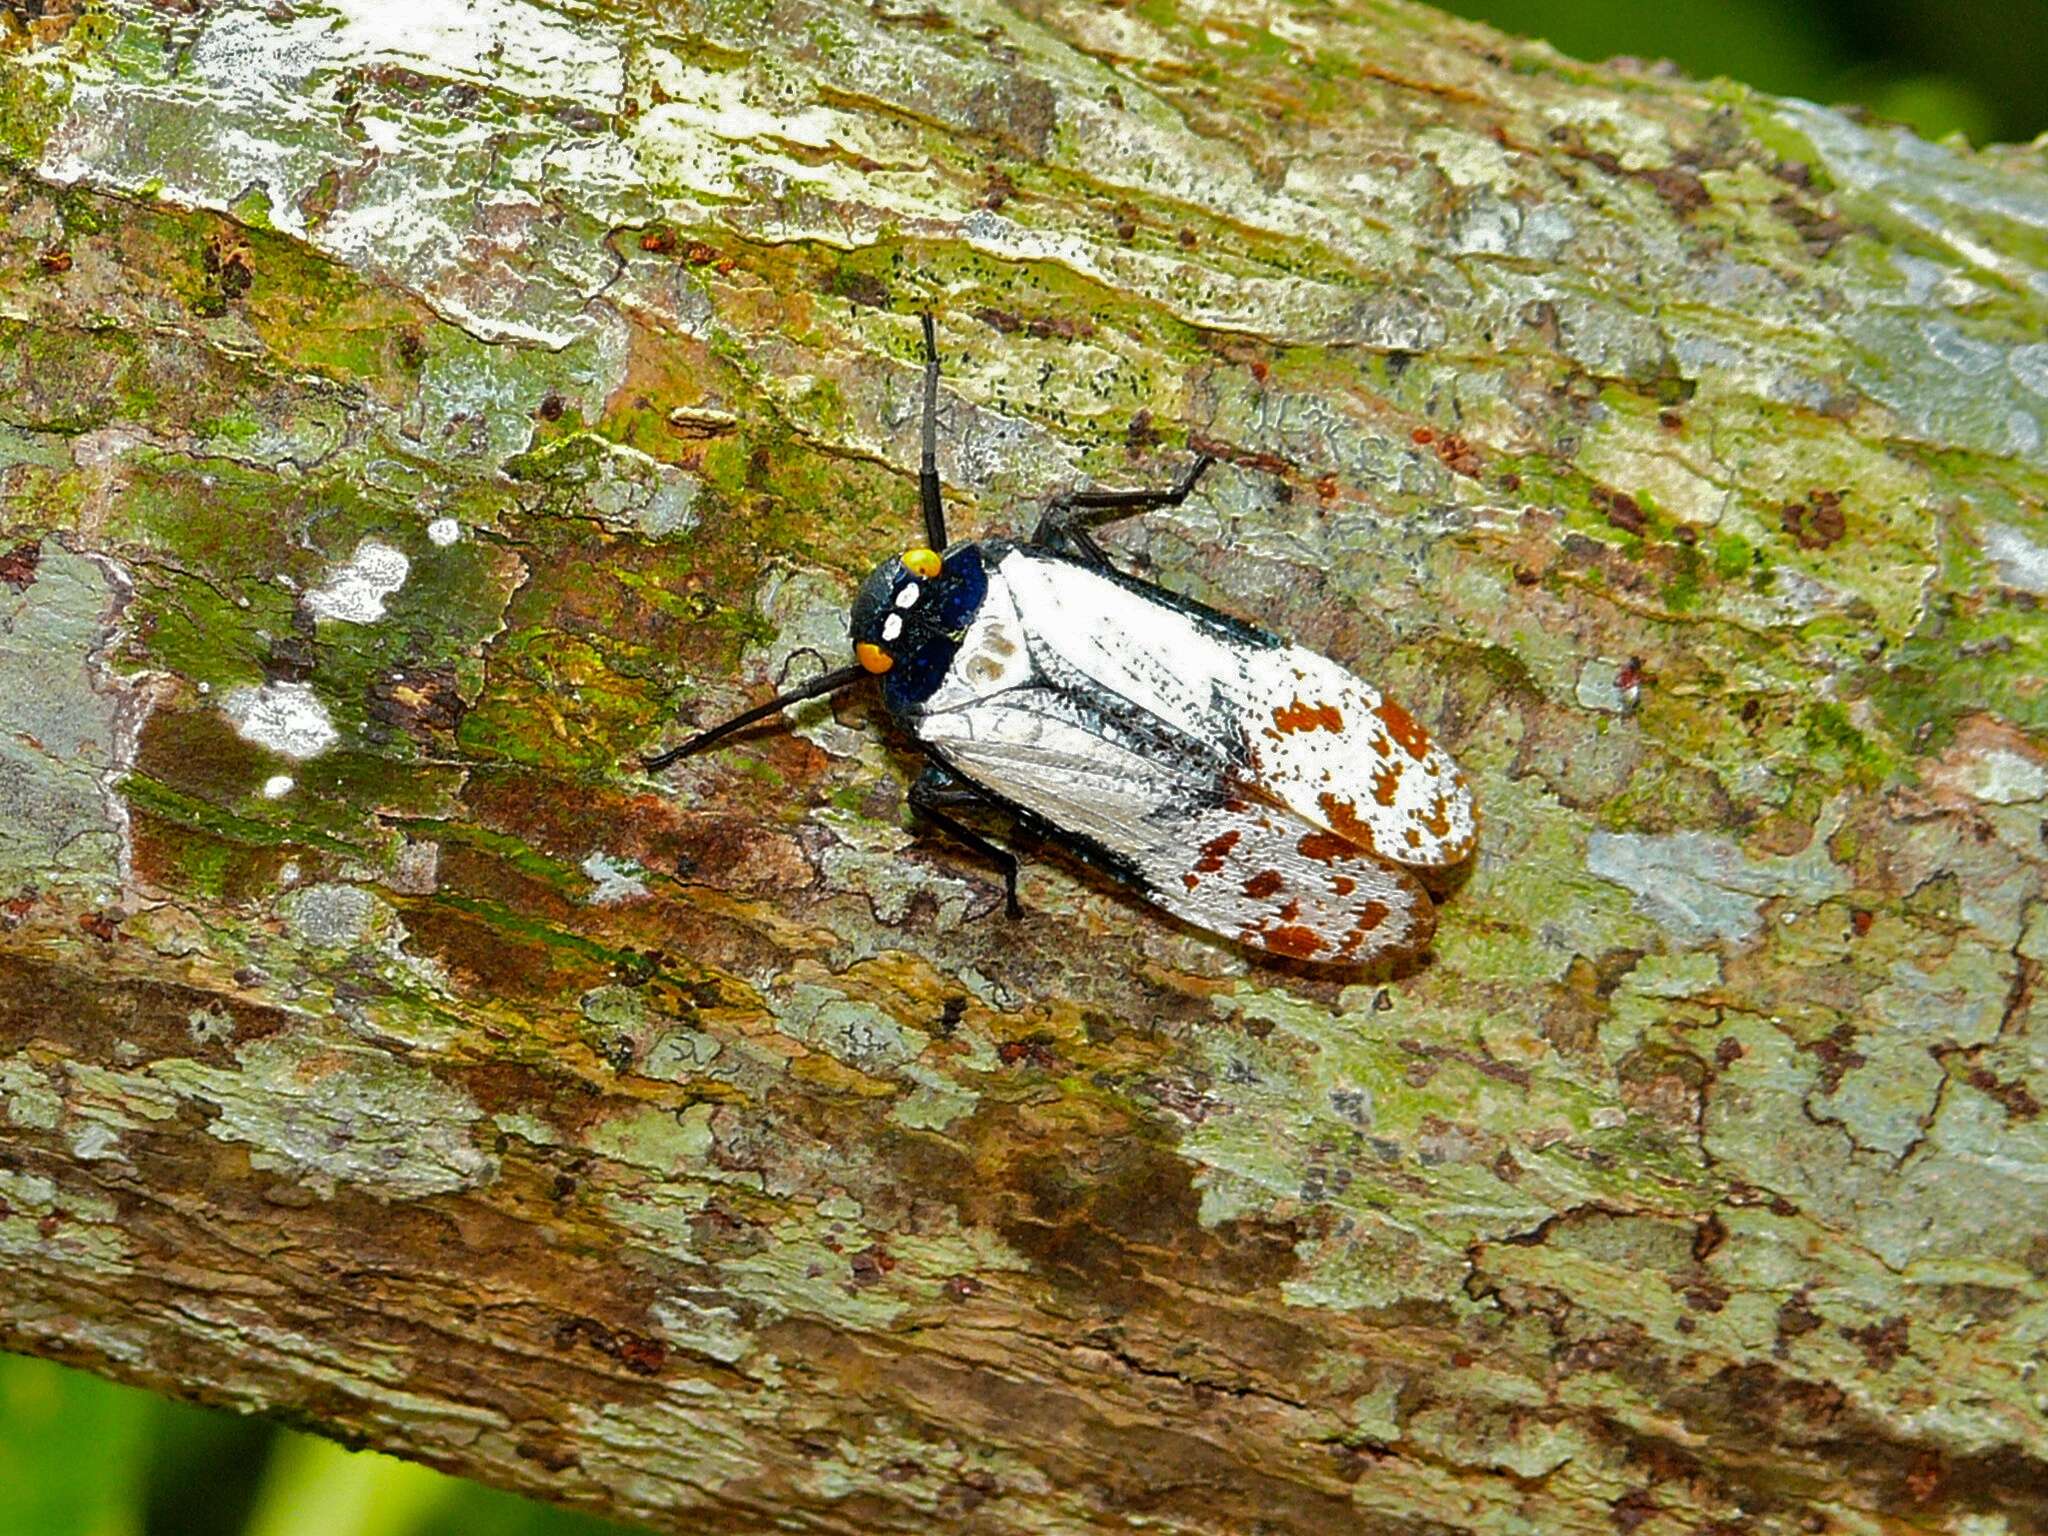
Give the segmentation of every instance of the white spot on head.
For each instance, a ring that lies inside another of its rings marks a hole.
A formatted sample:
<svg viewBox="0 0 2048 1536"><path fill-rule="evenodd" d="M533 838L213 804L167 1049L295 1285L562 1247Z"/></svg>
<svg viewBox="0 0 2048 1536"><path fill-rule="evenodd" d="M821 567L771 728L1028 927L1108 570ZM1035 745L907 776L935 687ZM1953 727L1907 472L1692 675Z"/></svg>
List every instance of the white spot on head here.
<svg viewBox="0 0 2048 1536"><path fill-rule="evenodd" d="M264 797L270 799L278 799L289 793L294 786L294 780L290 775L278 774L267 779L261 788Z"/></svg>
<svg viewBox="0 0 2048 1536"><path fill-rule="evenodd" d="M885 620L881 632L884 642L893 642L901 635L904 625L900 614L891 613Z"/></svg>
<svg viewBox="0 0 2048 1536"><path fill-rule="evenodd" d="M451 546L461 538L462 529L457 520L451 517L440 517L432 521L428 526L427 533L430 542L439 547Z"/></svg>
<svg viewBox="0 0 2048 1536"><path fill-rule="evenodd" d="M360 541L349 561L333 573L325 584L304 594L305 605L318 617L358 623L372 622L384 616L384 599L403 586L409 573L409 558L400 551L372 537Z"/></svg>
<svg viewBox="0 0 2048 1536"><path fill-rule="evenodd" d="M909 609L919 601L921 596L921 588L915 581L905 584L897 593L894 601L897 609Z"/></svg>
<svg viewBox="0 0 2048 1536"><path fill-rule="evenodd" d="M327 751L340 737L324 705L308 684L289 682L275 682L259 687L243 687L235 690L221 703L224 712L245 739L297 760L313 757Z"/></svg>

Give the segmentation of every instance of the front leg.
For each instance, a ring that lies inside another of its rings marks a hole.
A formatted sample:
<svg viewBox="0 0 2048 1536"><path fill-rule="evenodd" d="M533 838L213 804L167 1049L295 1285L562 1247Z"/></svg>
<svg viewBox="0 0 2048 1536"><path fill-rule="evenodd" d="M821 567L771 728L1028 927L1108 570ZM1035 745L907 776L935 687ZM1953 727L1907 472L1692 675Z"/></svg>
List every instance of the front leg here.
<svg viewBox="0 0 2048 1536"><path fill-rule="evenodd" d="M983 792L937 763L929 764L911 786L907 796L911 806L934 824L996 865L1004 878L1007 916L1014 920L1022 916L1016 885L1019 863L1015 855L946 813L947 806L987 806L994 803Z"/></svg>
<svg viewBox="0 0 2048 1536"><path fill-rule="evenodd" d="M1115 491L1094 489L1066 493L1050 501L1030 541L1032 545L1057 553L1072 554L1099 568L1110 568L1110 560L1088 531L1093 526L1143 512L1182 504L1214 459L1207 454L1199 456L1176 484L1169 489Z"/></svg>

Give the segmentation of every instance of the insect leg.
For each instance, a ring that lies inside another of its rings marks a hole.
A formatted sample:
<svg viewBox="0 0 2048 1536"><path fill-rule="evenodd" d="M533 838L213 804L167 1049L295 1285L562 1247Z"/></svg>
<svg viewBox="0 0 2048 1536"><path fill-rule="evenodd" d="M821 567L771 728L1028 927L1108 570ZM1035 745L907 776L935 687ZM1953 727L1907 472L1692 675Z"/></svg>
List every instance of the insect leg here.
<svg viewBox="0 0 2048 1536"><path fill-rule="evenodd" d="M677 761L700 751L728 735L773 715L789 705L826 694L872 675L858 664L827 673L799 687L705 730L658 754L641 758L644 771L659 772Z"/></svg>
<svg viewBox="0 0 2048 1536"><path fill-rule="evenodd" d="M1182 504L1214 459L1202 454L1170 489L1158 490L1086 490L1066 493L1051 500L1040 520L1030 542L1037 546L1059 552L1074 551L1090 563L1105 568L1111 563L1087 530L1091 526L1139 513Z"/></svg>
<svg viewBox="0 0 2048 1536"><path fill-rule="evenodd" d="M936 465L936 420L939 365L933 316L927 311L921 315L926 355L919 488L928 549L941 553L948 546L941 487Z"/></svg>
<svg viewBox="0 0 2048 1536"><path fill-rule="evenodd" d="M982 792L933 763L913 782L907 795L911 806L943 830L996 865L1004 877L1007 915L1013 919L1023 916L1015 887L1020 863L1014 855L946 813L945 806L985 805L990 802Z"/></svg>

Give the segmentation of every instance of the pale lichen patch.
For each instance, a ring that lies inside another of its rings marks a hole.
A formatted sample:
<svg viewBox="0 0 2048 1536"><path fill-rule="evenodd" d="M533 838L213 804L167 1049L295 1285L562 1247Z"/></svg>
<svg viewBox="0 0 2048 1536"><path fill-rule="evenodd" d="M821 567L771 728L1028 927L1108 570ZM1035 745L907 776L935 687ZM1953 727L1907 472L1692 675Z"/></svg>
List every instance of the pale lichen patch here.
<svg viewBox="0 0 2048 1536"><path fill-rule="evenodd" d="M21 1129L49 1130L56 1128L63 1111L63 1098L46 1073L23 1054L0 1062L0 1110L9 1124Z"/></svg>
<svg viewBox="0 0 2048 1536"><path fill-rule="evenodd" d="M757 601L762 615L777 631L772 645L748 649L742 664L747 675L768 677L780 688L795 687L823 672L844 664L852 649L847 613L849 598L845 582L824 573L775 571L764 582ZM792 732L836 757L857 757L871 742L870 734L837 724L829 697L798 704L785 717Z"/></svg>
<svg viewBox="0 0 2048 1536"><path fill-rule="evenodd" d="M754 1349L754 1337L744 1326L736 1309L708 1304L698 1298L681 1293L658 1300L649 1311L664 1337L675 1344L699 1354L728 1363L737 1363Z"/></svg>
<svg viewBox="0 0 2048 1536"><path fill-rule="evenodd" d="M470 1130L483 1114L469 1095L428 1072L371 1046L309 1029L297 1029L251 1042L235 1051L237 1068L219 1068L186 1058L160 1061L149 1070L154 1078L215 1110L207 1129L219 1139L249 1144L252 1165L293 1174L329 1196L339 1184L357 1185L386 1199L407 1200L482 1185L495 1177L496 1162L475 1145Z"/></svg>
<svg viewBox="0 0 2048 1536"><path fill-rule="evenodd" d="M129 594L128 577L110 561L74 554L52 538L34 547L33 577L22 584L0 583L0 701L4 701L5 725L0 731L0 878L11 890L23 884L82 886L98 900L110 899L126 872L130 852L127 807L112 785L133 761L136 736L149 711L149 693L110 673L102 662Z"/></svg>
<svg viewBox="0 0 2048 1536"><path fill-rule="evenodd" d="M221 708L243 738L297 760L315 757L332 748L341 738L325 705L308 684L281 681L238 688L222 700Z"/></svg>
<svg viewBox="0 0 2048 1536"><path fill-rule="evenodd" d="M279 900L279 909L302 940L317 947L348 947L366 942L390 925L391 909L372 892L362 886L340 883L320 883L300 888Z"/></svg>
<svg viewBox="0 0 2048 1536"><path fill-rule="evenodd" d="M919 1084L891 1110L889 1119L910 1129L942 1131L974 1110L981 1097L978 1093L958 1087L940 1074L914 1066L909 1073Z"/></svg>
<svg viewBox="0 0 2048 1536"><path fill-rule="evenodd" d="M711 1161L713 1142L710 1105L694 1105L679 1111L649 1105L609 1116L585 1136L584 1143L589 1150L614 1160L653 1171L667 1178L726 1178Z"/></svg>
<svg viewBox="0 0 2048 1536"><path fill-rule="evenodd" d="M581 872L593 883L588 899L592 905L611 906L646 899L650 894L643 878L647 871L637 861L619 858L600 850L590 854L580 865Z"/></svg>
<svg viewBox="0 0 2048 1536"><path fill-rule="evenodd" d="M410 572L411 561L403 552L380 540L366 537L357 545L349 560L330 574L326 582L304 594L303 603L316 617L352 623L371 623L385 616L385 600L403 587Z"/></svg>
<svg viewBox="0 0 2048 1536"><path fill-rule="evenodd" d="M1761 929L1764 901L1781 897L1808 908L1849 888L1848 876L1826 854L1823 838L1816 837L1805 852L1789 857L1749 858L1731 838L1696 831L1654 835L1594 832L1589 837L1586 859L1587 872L1634 892L1636 909L1684 947L1718 940L1741 942L1754 937Z"/></svg>
<svg viewBox="0 0 2048 1536"><path fill-rule="evenodd" d="M94 1273L101 1278L130 1272L133 1248L119 1227L116 1205L106 1196L65 1190L43 1175L0 1168L0 1257L15 1263L55 1264Z"/></svg>
<svg viewBox="0 0 2048 1536"><path fill-rule="evenodd" d="M930 1045L930 1035L900 1023L875 1005L817 985L798 984L779 996L772 993L768 1000L779 1030L812 1047L822 1050L858 1071L870 1073L896 1072L914 1060Z"/></svg>

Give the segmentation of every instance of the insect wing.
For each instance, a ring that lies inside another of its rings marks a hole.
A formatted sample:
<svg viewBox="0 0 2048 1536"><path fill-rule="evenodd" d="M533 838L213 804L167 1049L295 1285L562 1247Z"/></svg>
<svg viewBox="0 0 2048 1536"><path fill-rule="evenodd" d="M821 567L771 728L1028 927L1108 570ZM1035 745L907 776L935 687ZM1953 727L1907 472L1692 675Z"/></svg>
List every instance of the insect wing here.
<svg viewBox="0 0 2048 1536"><path fill-rule="evenodd" d="M1206 812L1189 824L1165 871L1178 867L1183 891L1175 894L1164 882L1154 887L1159 904L1201 926L1233 934L1241 941L1287 957L1323 963L1359 964L1387 954L1417 952L1428 943L1436 927L1433 904L1412 875L1371 856L1349 840L1303 822L1282 806L1233 801Z"/></svg>
<svg viewBox="0 0 2048 1536"><path fill-rule="evenodd" d="M1303 816L1395 862L1422 868L1448 868L1471 856L1476 840L1476 813L1466 777L1453 760L1403 708L1328 658L1294 645L1245 657L1246 689L1235 700L1254 783Z"/></svg>
<svg viewBox="0 0 2048 1536"><path fill-rule="evenodd" d="M1287 957L1323 963L1359 964L1387 953L1420 949L1435 929L1432 903L1413 877L1275 803L1225 797L1228 760L1221 754L1166 750L1143 738L1143 718L1121 709L1105 713L1086 686L1037 685L1011 689L926 715L918 725L920 737L961 774L1093 850L1144 886L1156 903L1199 927Z"/></svg>
<svg viewBox="0 0 2048 1536"><path fill-rule="evenodd" d="M998 563L1015 621L1052 671L1062 667L1189 740L1230 748L1236 774L1251 796L1275 800L1312 826L1336 833L1396 863L1427 868L1449 867L1470 856L1477 835L1473 802L1464 774L1405 710L1335 662L1193 604L1177 601L1067 561L1018 547Z"/></svg>

